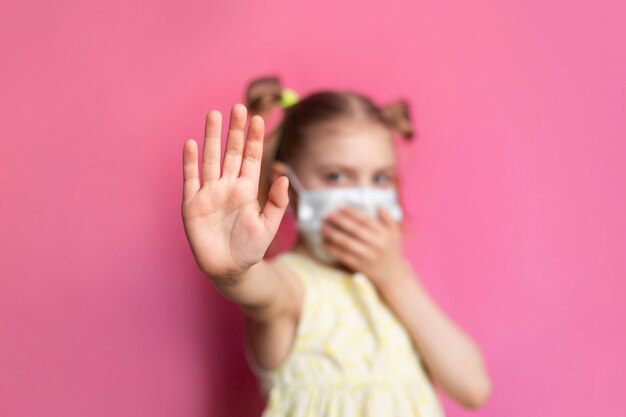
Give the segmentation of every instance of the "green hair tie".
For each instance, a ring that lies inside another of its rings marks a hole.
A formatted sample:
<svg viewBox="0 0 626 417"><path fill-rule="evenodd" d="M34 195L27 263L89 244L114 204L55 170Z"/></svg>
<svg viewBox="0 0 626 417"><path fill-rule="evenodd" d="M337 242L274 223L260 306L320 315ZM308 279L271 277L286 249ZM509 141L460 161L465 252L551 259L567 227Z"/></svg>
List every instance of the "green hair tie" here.
<svg viewBox="0 0 626 417"><path fill-rule="evenodd" d="M286 108L290 107L294 105L298 102L299 98L298 94L293 90L292 89L284 88L281 92L281 96L280 103L281 107Z"/></svg>

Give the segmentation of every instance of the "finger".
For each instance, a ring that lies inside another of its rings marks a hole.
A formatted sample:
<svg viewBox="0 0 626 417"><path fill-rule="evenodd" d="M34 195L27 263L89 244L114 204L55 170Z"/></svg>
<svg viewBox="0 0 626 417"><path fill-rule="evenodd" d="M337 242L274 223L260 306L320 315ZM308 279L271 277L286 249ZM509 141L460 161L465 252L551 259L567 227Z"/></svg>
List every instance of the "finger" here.
<svg viewBox="0 0 626 417"><path fill-rule="evenodd" d="M255 115L251 119L244 151L244 155L241 170L241 176L248 178L258 187L263 151L264 122L261 116Z"/></svg>
<svg viewBox="0 0 626 417"><path fill-rule="evenodd" d="M188 200L196 194L200 187L200 184L198 168L198 150L196 141L192 139L188 139L184 144L183 155L183 175L184 179L183 192L183 201Z"/></svg>
<svg viewBox="0 0 626 417"><path fill-rule="evenodd" d="M377 238L379 238L380 234L373 233L372 228L367 226L362 222L356 219L349 214L344 210L330 214L326 220L344 230L350 234L363 241L368 243L375 242Z"/></svg>
<svg viewBox="0 0 626 417"><path fill-rule="evenodd" d="M235 104L231 110L229 128L222 172L222 178L236 178L239 176L242 160L244 145L244 132L247 115L246 107L242 104Z"/></svg>
<svg viewBox="0 0 626 417"><path fill-rule="evenodd" d="M332 227L325 222L322 226L322 236L328 240L336 246L361 258L370 258L374 256L373 250L367 245L361 241L337 229Z"/></svg>
<svg viewBox="0 0 626 417"><path fill-rule="evenodd" d="M386 227L394 230L398 228L398 224L396 221L387 210L383 207L379 207L378 210L379 217L384 226L386 226Z"/></svg>
<svg viewBox="0 0 626 417"><path fill-rule="evenodd" d="M264 221L266 229L273 235L277 231L289 201L288 192L289 182L286 176L281 176L274 181L269 191L268 199L261 215Z"/></svg>
<svg viewBox="0 0 626 417"><path fill-rule="evenodd" d="M365 213L353 207L348 206L343 208L340 212L353 219L354 221L359 223L362 227L367 229L376 234L380 233L384 231L381 227L381 223L376 219Z"/></svg>
<svg viewBox="0 0 626 417"><path fill-rule="evenodd" d="M221 132L222 126L222 114L218 111L211 111L206 115L203 151L202 172L203 183L215 181L219 179L220 175Z"/></svg>
<svg viewBox="0 0 626 417"><path fill-rule="evenodd" d="M331 242L323 241L323 247L326 252L347 266L357 271L359 265L358 259L354 255Z"/></svg>

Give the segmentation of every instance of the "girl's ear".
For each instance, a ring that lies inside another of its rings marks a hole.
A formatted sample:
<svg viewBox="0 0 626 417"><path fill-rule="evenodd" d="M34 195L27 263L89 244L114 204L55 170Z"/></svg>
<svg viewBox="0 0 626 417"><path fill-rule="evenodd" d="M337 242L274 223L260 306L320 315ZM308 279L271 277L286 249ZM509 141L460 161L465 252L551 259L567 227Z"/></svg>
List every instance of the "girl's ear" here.
<svg viewBox="0 0 626 417"><path fill-rule="evenodd" d="M281 176L287 176L287 166L284 162L280 161L274 161L272 164L270 177L272 182ZM289 191L289 197L290 205L297 208L297 201L298 197L290 178Z"/></svg>
<svg viewBox="0 0 626 417"><path fill-rule="evenodd" d="M273 182L279 177L287 174L286 169L286 164L283 162L279 161L275 161L272 163L271 172L271 181Z"/></svg>

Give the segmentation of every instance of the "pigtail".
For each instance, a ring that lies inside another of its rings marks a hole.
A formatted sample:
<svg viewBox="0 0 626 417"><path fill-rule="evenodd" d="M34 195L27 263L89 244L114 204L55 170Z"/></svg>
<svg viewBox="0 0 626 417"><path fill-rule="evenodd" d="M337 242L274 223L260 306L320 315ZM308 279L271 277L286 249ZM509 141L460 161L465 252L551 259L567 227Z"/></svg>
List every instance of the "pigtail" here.
<svg viewBox="0 0 626 417"><path fill-rule="evenodd" d="M272 168L276 156L284 119L284 110L298 102L298 95L292 90L284 88L279 78L275 76L265 76L253 80L248 84L245 94L246 103L250 116L259 115L264 119L266 129L260 175L258 199L260 207L264 207L267 201L269 192L272 182ZM268 248L266 255L271 257L286 249L285 245L284 232L281 227L277 235ZM275 122L275 126L269 126ZM276 113L281 110L280 114ZM279 116L279 120L275 119Z"/></svg>
<svg viewBox="0 0 626 417"><path fill-rule="evenodd" d="M260 175L259 194L258 196L261 207L264 207L268 197L269 188L271 184L271 168L273 156L275 152L277 132L276 128L268 130L269 125L274 117L276 111L280 106L282 86L278 77L272 76L265 76L253 80L248 84L245 94L246 104L250 117L257 115L261 116L265 122L266 130L264 140L264 148Z"/></svg>
<svg viewBox="0 0 626 417"><path fill-rule="evenodd" d="M264 119L266 123L269 122L273 113L280 105L282 94L282 86L280 80L274 76L268 76L255 79L248 86L246 90L246 97L247 107L251 115L260 115Z"/></svg>
<svg viewBox="0 0 626 417"><path fill-rule="evenodd" d="M409 111L409 106L407 102L403 100L399 100L380 107L380 114L387 125L398 132L405 140L410 141L415 138L415 134ZM408 223L406 213L401 223L401 229L403 233L410 236L414 235L413 231L407 225ZM402 190L403 188L399 182L398 187L398 198L401 206L404 210L406 206L405 201L405 196Z"/></svg>
<svg viewBox="0 0 626 417"><path fill-rule="evenodd" d="M411 122L411 118L409 112L409 106L407 102L403 100L399 100L380 107L381 115L387 124L399 132L401 136L407 140L412 140L414 137L414 130Z"/></svg>

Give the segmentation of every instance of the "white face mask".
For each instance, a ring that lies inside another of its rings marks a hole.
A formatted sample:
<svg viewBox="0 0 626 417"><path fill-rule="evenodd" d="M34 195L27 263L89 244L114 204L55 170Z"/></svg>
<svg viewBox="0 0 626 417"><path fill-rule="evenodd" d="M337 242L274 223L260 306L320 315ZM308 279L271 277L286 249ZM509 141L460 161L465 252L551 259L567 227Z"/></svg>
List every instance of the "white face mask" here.
<svg viewBox="0 0 626 417"><path fill-rule="evenodd" d="M378 218L377 207L381 206L386 209L393 219L397 221L401 220L403 213L398 203L395 190L370 187L348 187L306 190L290 167L286 165L286 174L298 195L297 224L299 232L302 234L313 253L320 261L330 264L335 264L337 260L323 249L321 230L322 225L327 215L346 206L351 206L364 212L374 218Z"/></svg>

